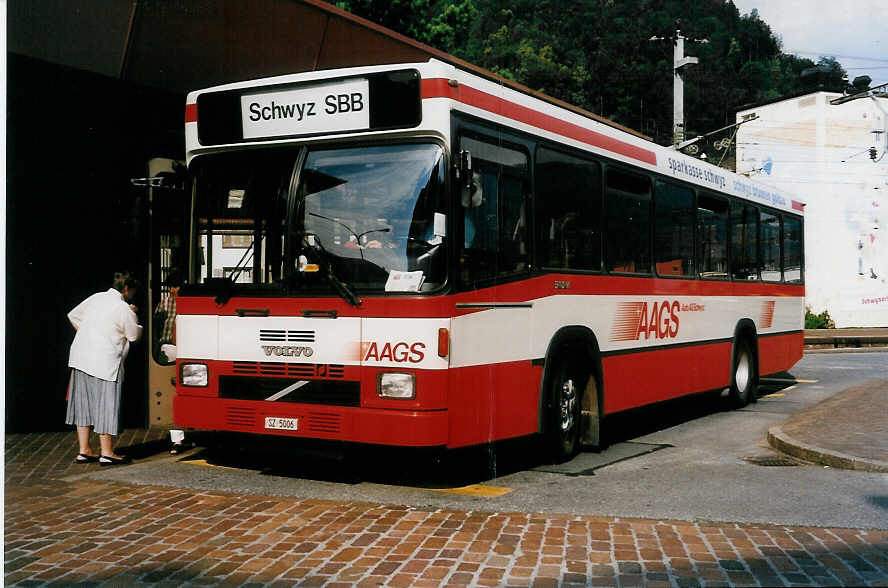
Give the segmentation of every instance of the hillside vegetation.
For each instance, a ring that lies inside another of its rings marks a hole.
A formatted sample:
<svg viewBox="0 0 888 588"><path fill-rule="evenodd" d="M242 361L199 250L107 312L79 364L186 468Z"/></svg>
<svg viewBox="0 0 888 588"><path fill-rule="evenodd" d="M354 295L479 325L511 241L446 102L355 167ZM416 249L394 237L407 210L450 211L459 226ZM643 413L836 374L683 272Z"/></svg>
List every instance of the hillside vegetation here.
<svg viewBox="0 0 888 588"><path fill-rule="evenodd" d="M685 54L699 58L699 64L685 68L685 106L687 138L693 137L733 123L736 110L751 105L818 90L842 91L844 71L836 60L825 56L817 62L781 52L781 41L755 11L742 16L731 0L477 0L341 0L337 6L527 86L576 105L649 135L658 143L671 144L673 38L678 27L686 38Z"/></svg>

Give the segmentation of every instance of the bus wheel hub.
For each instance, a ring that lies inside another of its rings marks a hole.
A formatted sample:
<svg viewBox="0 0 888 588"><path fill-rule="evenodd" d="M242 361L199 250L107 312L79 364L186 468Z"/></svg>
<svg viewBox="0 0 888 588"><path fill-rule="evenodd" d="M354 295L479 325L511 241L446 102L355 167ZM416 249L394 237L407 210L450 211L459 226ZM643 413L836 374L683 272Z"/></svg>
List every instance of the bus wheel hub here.
<svg viewBox="0 0 888 588"><path fill-rule="evenodd" d="M572 379L568 379L562 385L560 399L560 419L562 431L566 432L572 429L574 425L574 418L577 399L575 386Z"/></svg>

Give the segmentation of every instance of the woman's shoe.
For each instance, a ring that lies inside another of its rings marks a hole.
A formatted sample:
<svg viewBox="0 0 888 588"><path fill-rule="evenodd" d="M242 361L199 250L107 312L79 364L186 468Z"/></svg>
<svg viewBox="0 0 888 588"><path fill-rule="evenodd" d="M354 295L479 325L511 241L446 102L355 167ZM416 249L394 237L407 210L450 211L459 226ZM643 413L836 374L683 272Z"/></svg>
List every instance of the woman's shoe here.
<svg viewBox="0 0 888 588"><path fill-rule="evenodd" d="M119 458L111 456L104 456L104 455L99 458L99 462L101 466L121 465L125 465L131 463L132 457L126 456Z"/></svg>
<svg viewBox="0 0 888 588"><path fill-rule="evenodd" d="M79 453L73 462L76 464L80 464L93 463L99 461L100 457L98 456L85 454L83 453Z"/></svg>

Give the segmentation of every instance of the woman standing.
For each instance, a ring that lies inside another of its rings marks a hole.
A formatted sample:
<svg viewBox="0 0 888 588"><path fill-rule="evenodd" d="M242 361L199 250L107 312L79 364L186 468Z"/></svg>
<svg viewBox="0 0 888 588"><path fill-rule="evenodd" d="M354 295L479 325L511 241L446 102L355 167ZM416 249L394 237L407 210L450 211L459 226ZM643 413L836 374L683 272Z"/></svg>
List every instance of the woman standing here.
<svg viewBox="0 0 888 588"><path fill-rule="evenodd" d="M123 362L128 352L130 343L138 340L143 332L135 313L137 309L132 303L140 284L126 272L115 273L112 289L92 295L67 314L77 333L71 347L68 366L72 368L67 409L66 424L76 425L79 451L74 463L98 462L103 466L129 463L130 458L114 454L111 437L120 433L122 384L124 376ZM90 426L99 435L100 455L93 454L89 442Z"/></svg>

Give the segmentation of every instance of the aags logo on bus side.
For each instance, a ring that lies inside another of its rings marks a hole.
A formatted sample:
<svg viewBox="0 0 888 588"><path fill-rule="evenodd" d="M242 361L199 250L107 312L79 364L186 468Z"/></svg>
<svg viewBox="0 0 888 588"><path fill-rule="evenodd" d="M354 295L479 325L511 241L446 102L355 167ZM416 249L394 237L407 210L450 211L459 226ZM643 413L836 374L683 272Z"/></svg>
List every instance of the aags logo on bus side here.
<svg viewBox="0 0 888 588"><path fill-rule="evenodd" d="M623 302L618 304L614 320L610 341L628 341L644 339L671 339L677 336L679 329L679 314L681 307L680 302L665 300L661 302L655 302L651 305L647 302Z"/></svg>

